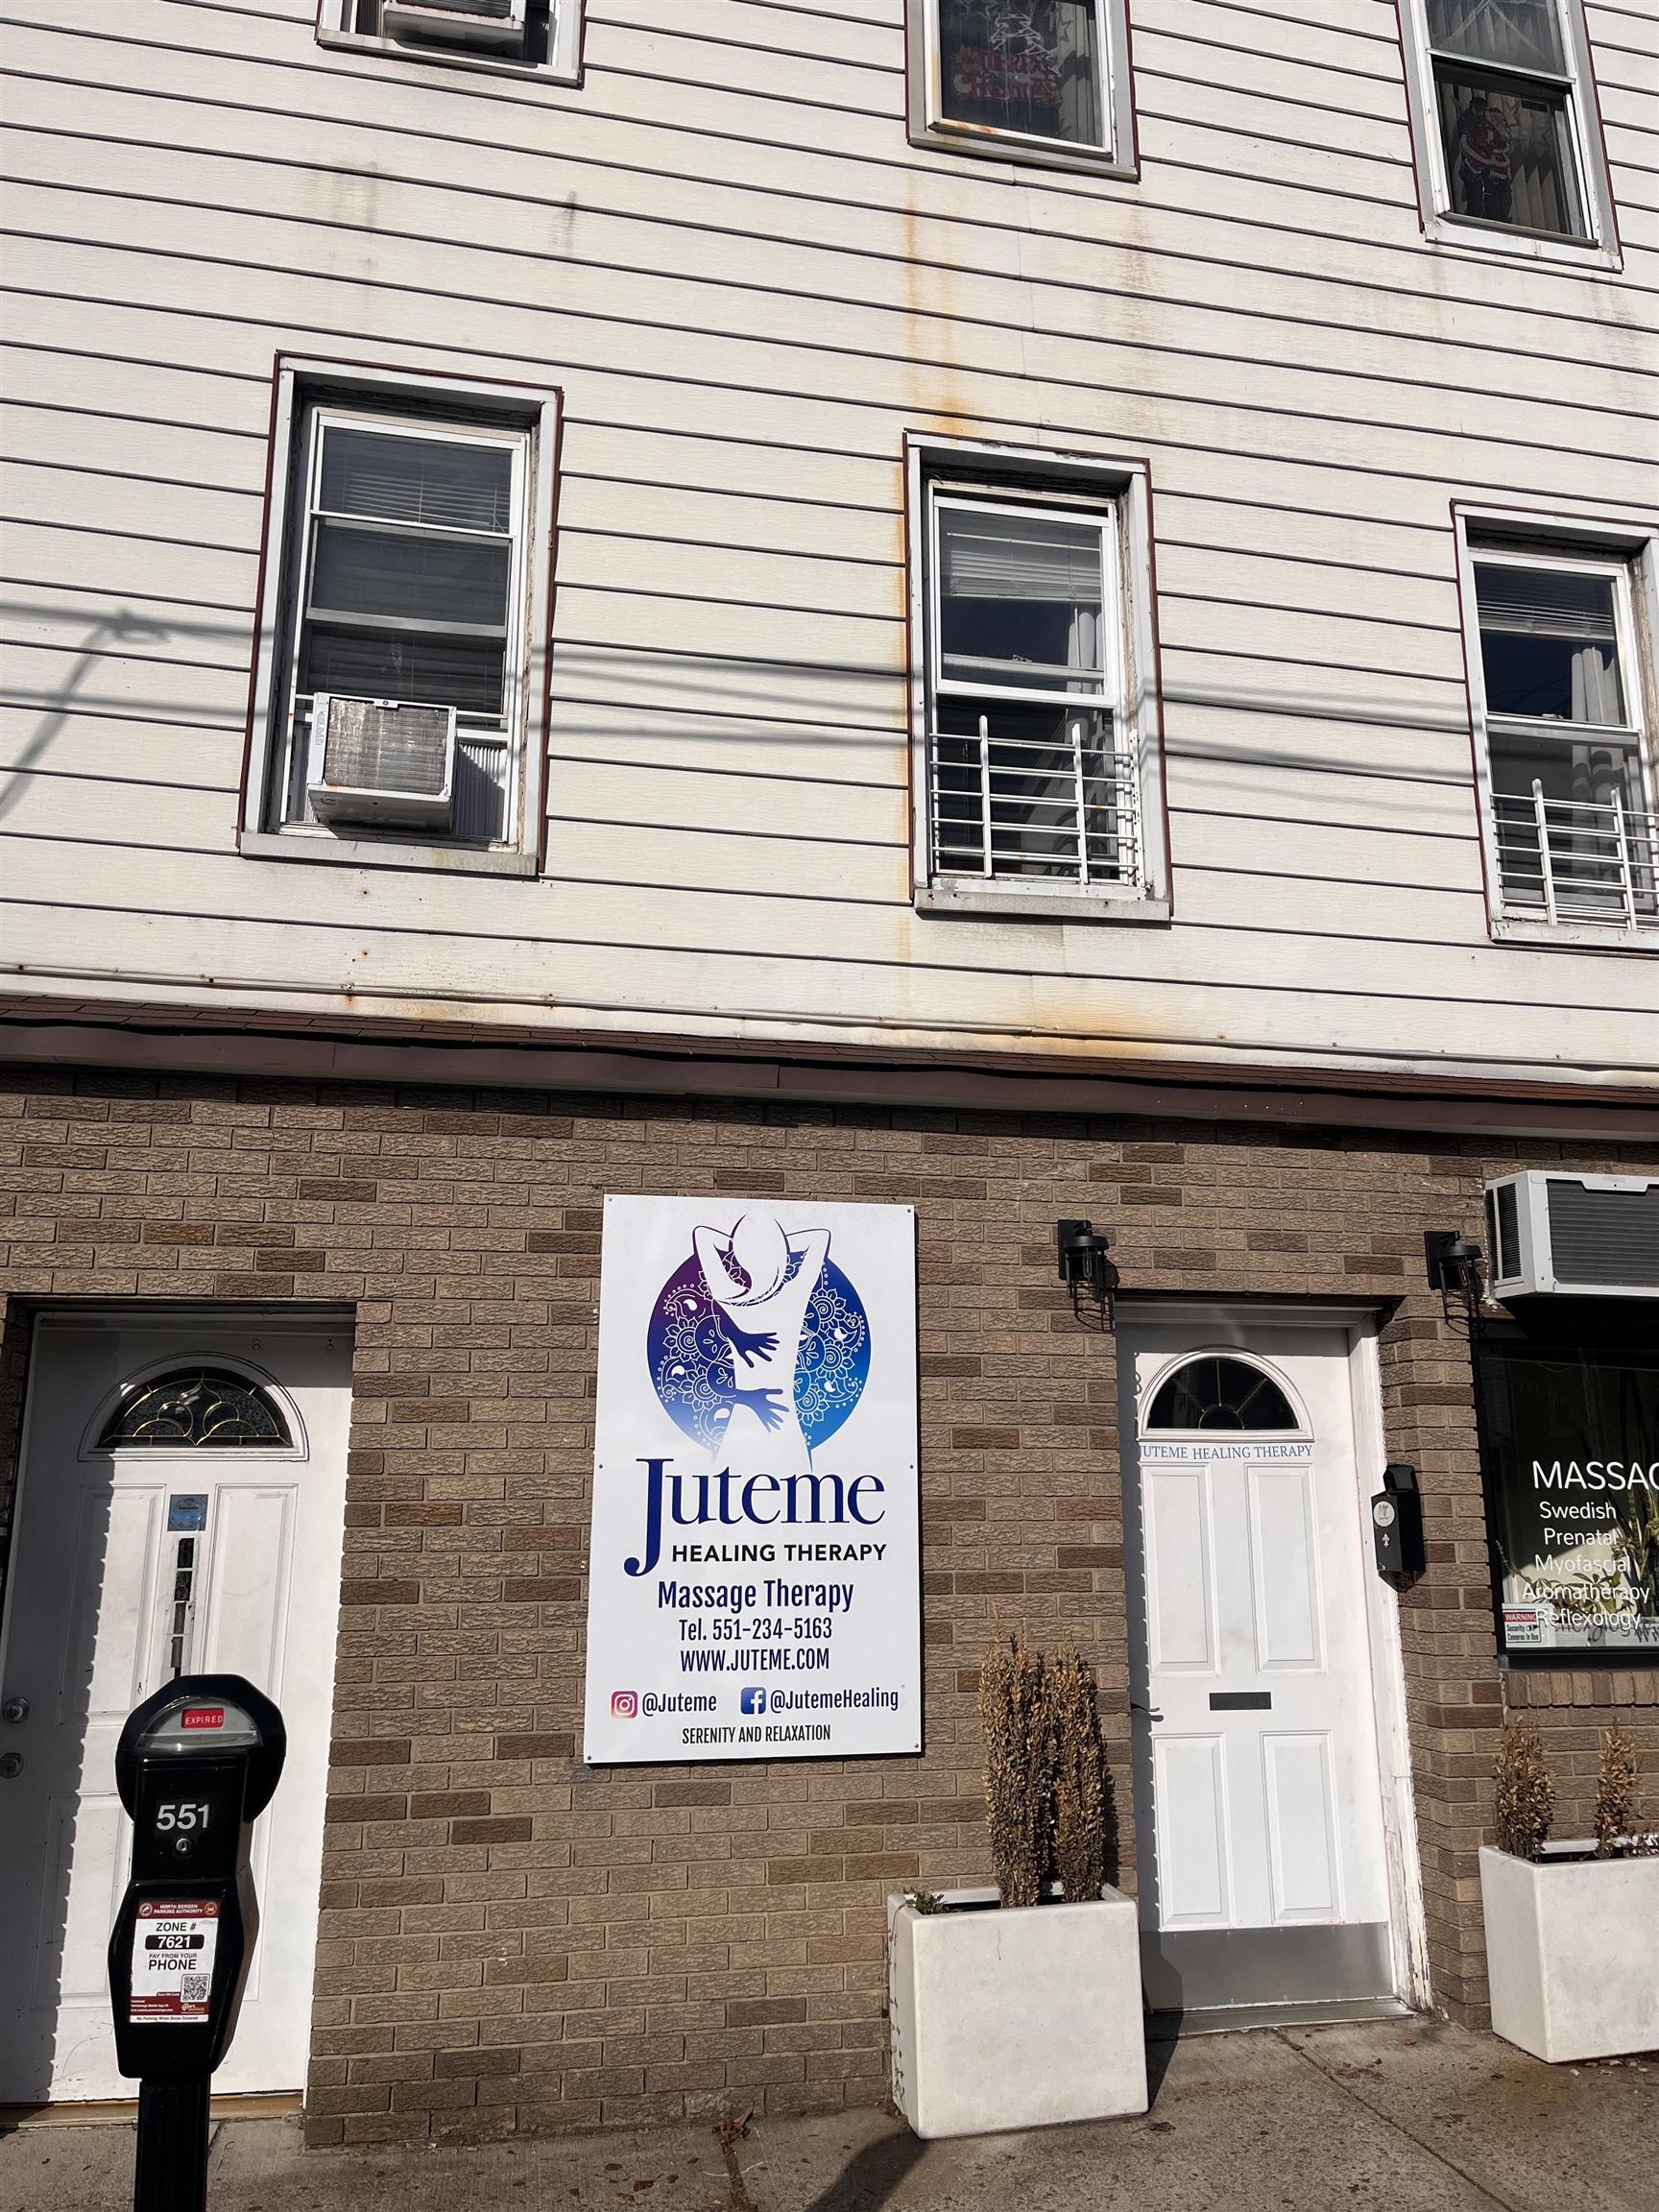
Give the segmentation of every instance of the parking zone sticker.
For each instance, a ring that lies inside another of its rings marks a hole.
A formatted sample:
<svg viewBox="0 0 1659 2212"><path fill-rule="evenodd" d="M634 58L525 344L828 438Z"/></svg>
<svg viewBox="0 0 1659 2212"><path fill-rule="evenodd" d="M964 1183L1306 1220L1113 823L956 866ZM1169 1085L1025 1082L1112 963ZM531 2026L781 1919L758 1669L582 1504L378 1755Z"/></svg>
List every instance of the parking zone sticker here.
<svg viewBox="0 0 1659 2212"><path fill-rule="evenodd" d="M207 2022L220 1909L217 1901L196 1900L140 1901L133 1933L129 2024Z"/></svg>

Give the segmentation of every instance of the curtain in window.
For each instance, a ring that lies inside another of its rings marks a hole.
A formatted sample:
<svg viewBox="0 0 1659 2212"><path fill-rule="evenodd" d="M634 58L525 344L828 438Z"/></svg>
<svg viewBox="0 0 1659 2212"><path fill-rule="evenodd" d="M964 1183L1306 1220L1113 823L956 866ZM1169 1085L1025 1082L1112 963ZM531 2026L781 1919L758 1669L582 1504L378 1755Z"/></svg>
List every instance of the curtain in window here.
<svg viewBox="0 0 1659 2212"><path fill-rule="evenodd" d="M1502 68L1567 75L1567 63L1556 0L1427 0L1431 44L1438 51Z"/></svg>

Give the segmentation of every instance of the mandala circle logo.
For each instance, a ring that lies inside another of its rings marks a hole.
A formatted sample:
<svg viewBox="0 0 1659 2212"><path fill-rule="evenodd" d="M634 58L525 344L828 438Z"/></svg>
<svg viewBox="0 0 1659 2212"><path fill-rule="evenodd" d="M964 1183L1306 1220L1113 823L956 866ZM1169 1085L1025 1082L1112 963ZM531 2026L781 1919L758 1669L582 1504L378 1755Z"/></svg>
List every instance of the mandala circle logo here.
<svg viewBox="0 0 1659 2212"><path fill-rule="evenodd" d="M721 1312L693 1253L666 1281L655 1300L647 1332L647 1356L653 1386L664 1410L685 1435L712 1451L718 1447L734 1404L738 1383ZM864 1305L854 1284L832 1260L826 1260L805 1311L793 1381L794 1408L809 1451L834 1436L855 1407L867 1383L870 1360L870 1327Z"/></svg>

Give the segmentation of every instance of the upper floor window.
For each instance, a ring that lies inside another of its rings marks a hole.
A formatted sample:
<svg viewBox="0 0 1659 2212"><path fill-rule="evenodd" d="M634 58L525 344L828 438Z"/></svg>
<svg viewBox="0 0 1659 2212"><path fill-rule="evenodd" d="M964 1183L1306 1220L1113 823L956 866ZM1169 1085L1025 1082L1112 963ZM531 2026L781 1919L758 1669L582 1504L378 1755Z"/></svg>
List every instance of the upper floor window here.
<svg viewBox="0 0 1659 2212"><path fill-rule="evenodd" d="M909 0L911 135L918 143L946 143L960 151L1134 174L1125 0Z"/></svg>
<svg viewBox="0 0 1659 2212"><path fill-rule="evenodd" d="M319 0L318 37L323 44L476 68L508 69L574 84L580 72L581 0Z"/></svg>
<svg viewBox="0 0 1659 2212"><path fill-rule="evenodd" d="M442 846L446 863L525 872L524 824L536 821L544 642L535 613L545 602L553 399L422 383L349 382L288 369L281 375L252 781L243 850L269 850L276 837L298 855L408 864Z"/></svg>
<svg viewBox="0 0 1659 2212"><path fill-rule="evenodd" d="M1650 731L1651 670L1645 669L1638 600L1650 584L1649 561L1567 541L1529 539L1470 526L1464 553L1478 634L1469 661L1479 765L1484 785L1490 879L1497 890L1499 925L1591 933L1647 931L1659 922L1659 869Z"/></svg>
<svg viewBox="0 0 1659 2212"><path fill-rule="evenodd" d="M918 821L917 901L925 905L1078 917L1095 909L1162 911L1162 814L1151 662L1146 490L1143 470L974 474L949 447L930 469L919 461L924 581L917 787L926 795Z"/></svg>
<svg viewBox="0 0 1659 2212"><path fill-rule="evenodd" d="M1414 72L1420 160L1427 191L1426 218L1434 235L1538 252L1612 248L1611 205L1594 109L1590 52L1580 0L1406 0L1416 49Z"/></svg>

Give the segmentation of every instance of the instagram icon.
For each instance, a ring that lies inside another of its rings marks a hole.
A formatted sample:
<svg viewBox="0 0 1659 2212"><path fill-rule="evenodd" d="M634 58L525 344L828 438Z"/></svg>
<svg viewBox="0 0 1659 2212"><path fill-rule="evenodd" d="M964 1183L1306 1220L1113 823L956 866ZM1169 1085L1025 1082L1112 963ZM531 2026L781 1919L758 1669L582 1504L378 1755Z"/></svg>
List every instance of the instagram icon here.
<svg viewBox="0 0 1659 2212"><path fill-rule="evenodd" d="M611 1701L611 1710L613 1717L631 1719L637 1717L638 1707L637 1692L631 1690L613 1691Z"/></svg>

